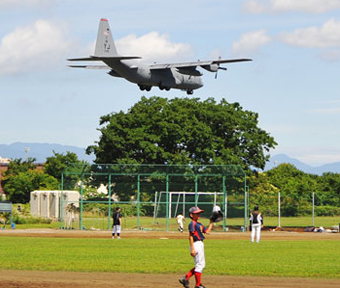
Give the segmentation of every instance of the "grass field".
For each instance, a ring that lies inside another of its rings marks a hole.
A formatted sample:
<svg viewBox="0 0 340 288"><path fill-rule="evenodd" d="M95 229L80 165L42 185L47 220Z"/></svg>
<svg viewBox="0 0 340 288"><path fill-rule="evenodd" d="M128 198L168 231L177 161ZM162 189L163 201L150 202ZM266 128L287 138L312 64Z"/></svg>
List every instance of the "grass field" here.
<svg viewBox="0 0 340 288"><path fill-rule="evenodd" d="M110 272L145 273L184 273L193 266L193 261L189 254L188 241L183 239L170 239L166 240L154 239L99 239L16 237L0 237L0 265L1 269L28 270ZM207 266L204 274L211 275L233 275L303 277L328 278L340 278L340 241L313 240L303 241L277 241L269 240L263 241L259 244L254 244L247 240L207 240L205 243Z"/></svg>
<svg viewBox="0 0 340 288"><path fill-rule="evenodd" d="M281 227L305 227L313 225L313 221L311 216L307 216L303 217L281 217ZM166 230L166 220L163 218L157 218L155 222L152 217L140 217L140 226L146 229L162 230ZM87 229L95 228L102 230L108 230L108 219L103 217L96 218L86 217L83 222L83 226ZM334 225L339 225L340 221L340 216L325 216L323 217L315 217L314 221L315 226L331 227ZM53 222L49 224L20 224L16 225L16 229L43 228L58 228L58 222ZM128 230L137 228L137 217L128 217L123 219L122 228ZM234 218L232 219L227 219L227 226L240 226L244 225L244 218ZM277 227L278 223L278 217L264 217L265 226ZM169 219L169 230L177 230L177 222L173 219ZM79 229L79 223L77 222L72 224L75 229ZM204 224L208 222L209 220L204 218L200 221Z"/></svg>

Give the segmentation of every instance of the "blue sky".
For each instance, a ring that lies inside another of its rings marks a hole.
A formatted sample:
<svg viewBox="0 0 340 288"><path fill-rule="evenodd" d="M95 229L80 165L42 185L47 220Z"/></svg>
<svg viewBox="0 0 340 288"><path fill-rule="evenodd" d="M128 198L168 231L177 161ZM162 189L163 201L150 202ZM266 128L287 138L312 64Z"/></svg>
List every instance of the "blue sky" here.
<svg viewBox="0 0 340 288"><path fill-rule="evenodd" d="M340 44L340 0L194 0L181 1L175 0L127 0L123 1L85 0L0 0L0 106L1 116L0 143L27 142L54 143L86 147L99 139L99 117L112 112L126 111L143 96L188 97L183 91L173 90L166 92L154 87L150 92L140 91L137 86L121 79L111 77L101 70L97 71L67 68L67 58L85 57L93 53L100 18L108 18L120 54L139 55L147 62L191 61L216 58L220 56L227 58L241 57L252 58L254 62L227 64L228 71L219 71L218 80L214 80L214 74L203 70L204 88L195 91L194 96L203 99L213 97L218 101L223 98L230 102L239 102L243 108L259 113L259 126L272 135L279 144L270 154L284 153L313 166L340 161Z"/></svg>

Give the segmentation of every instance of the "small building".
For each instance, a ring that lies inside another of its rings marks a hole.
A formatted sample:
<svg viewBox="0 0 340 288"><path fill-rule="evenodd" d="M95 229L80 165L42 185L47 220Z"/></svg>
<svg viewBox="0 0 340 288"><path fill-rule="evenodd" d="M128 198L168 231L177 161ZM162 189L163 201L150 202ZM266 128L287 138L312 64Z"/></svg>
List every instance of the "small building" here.
<svg viewBox="0 0 340 288"><path fill-rule="evenodd" d="M30 192L30 200L31 214L32 216L45 218L54 219L64 218L66 214L66 207L70 204L72 204L79 208L79 199L80 195L78 191L43 191L38 190Z"/></svg>

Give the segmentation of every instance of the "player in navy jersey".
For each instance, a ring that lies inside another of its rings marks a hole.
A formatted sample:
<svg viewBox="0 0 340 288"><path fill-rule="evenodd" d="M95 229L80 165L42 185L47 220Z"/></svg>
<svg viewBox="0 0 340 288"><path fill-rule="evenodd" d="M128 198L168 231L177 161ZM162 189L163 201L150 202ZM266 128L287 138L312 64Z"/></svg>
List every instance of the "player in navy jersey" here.
<svg viewBox="0 0 340 288"><path fill-rule="evenodd" d="M213 223L211 219L208 228L204 226L198 221L200 217L200 213L205 212L198 207L191 207L189 210L189 214L192 221L189 225L189 233L190 253L193 258L194 256L195 267L190 270L183 278L179 279L179 281L185 288L189 288L189 280L194 274L196 282L195 288L205 288L201 282L201 277L203 270L205 267L205 262L204 245L203 240L205 239L204 234L210 233Z"/></svg>

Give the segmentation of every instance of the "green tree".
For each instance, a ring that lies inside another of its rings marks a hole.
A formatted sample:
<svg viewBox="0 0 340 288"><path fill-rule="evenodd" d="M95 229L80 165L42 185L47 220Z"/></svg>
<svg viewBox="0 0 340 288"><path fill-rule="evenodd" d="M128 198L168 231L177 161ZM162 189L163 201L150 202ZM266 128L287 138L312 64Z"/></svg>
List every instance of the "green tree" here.
<svg viewBox="0 0 340 288"><path fill-rule="evenodd" d="M318 185L316 179L313 175L307 174L297 169L294 165L288 164L282 164L270 170L266 173L269 179L267 180L281 191L281 211L283 216L298 216L310 214L312 213L312 193L316 191Z"/></svg>
<svg viewBox="0 0 340 288"><path fill-rule="evenodd" d="M44 165L44 171L49 175L50 175L59 180L61 180L61 177L62 173L66 167L72 164L79 164L84 162L80 161L75 153L68 151L67 150L66 155L53 151L53 156L46 158L46 161Z"/></svg>
<svg viewBox="0 0 340 288"><path fill-rule="evenodd" d="M155 97L148 98L142 97L140 101L130 108L127 113L122 112L101 116L100 123L103 127L99 129L101 133L100 139L96 144L87 148L87 154L94 153L96 157L96 163L145 163L162 164L166 163L173 164L207 164L211 163L220 164L237 164L249 171L251 166L263 169L269 158L267 152L277 144L270 135L258 127L258 114L250 111L246 111L237 103L230 104L224 99L218 104L212 97L202 102L197 98L177 98L169 100L165 98Z"/></svg>
<svg viewBox="0 0 340 288"><path fill-rule="evenodd" d="M34 158L29 157L26 161L22 161L22 159L21 158L15 159L9 162L8 169L7 169L4 174L3 184L5 184L7 179L12 176L14 175L18 175L21 172L26 172L33 169L36 169L37 165L33 163L37 160Z"/></svg>
<svg viewBox="0 0 340 288"><path fill-rule="evenodd" d="M269 178L267 177L266 173L253 173L247 180L249 187L250 195L249 193L250 199L250 209L257 205L261 207L259 208L264 212L266 216L278 216L278 193L280 190L269 182Z"/></svg>
<svg viewBox="0 0 340 288"><path fill-rule="evenodd" d="M36 170L27 170L29 171L19 172L18 174L10 176L7 180L5 185L4 190L9 200L15 203L28 203L30 200L30 192L37 190L54 190L58 189L58 182L55 178L40 171Z"/></svg>

